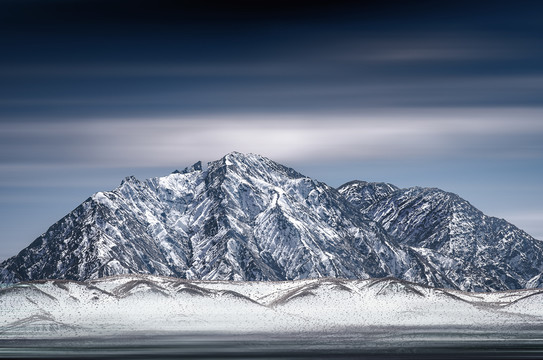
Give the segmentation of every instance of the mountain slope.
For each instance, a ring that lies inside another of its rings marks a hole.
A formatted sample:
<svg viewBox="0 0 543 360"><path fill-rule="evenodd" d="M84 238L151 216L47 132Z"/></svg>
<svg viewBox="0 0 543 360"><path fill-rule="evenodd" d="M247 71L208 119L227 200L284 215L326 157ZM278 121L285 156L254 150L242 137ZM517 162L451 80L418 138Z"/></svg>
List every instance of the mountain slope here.
<svg viewBox="0 0 543 360"><path fill-rule="evenodd" d="M469 203L457 195L433 188L422 188L418 187L405 189L392 188L387 184L369 184L358 182L344 185L338 189L363 214L380 223L390 236L417 252L456 288L467 290L519 289L530 285L530 280L541 273L543 266L543 243L503 220L486 216ZM366 201L358 200L377 189L389 190Z"/></svg>
<svg viewBox="0 0 543 360"><path fill-rule="evenodd" d="M170 175L141 182L132 177L126 178L118 188L110 192L98 192L56 224L21 253L2 264L2 278L9 282L47 278L82 280L127 273L142 273L196 279L229 280L285 280L324 277L364 278L396 275L434 285L441 284L418 258L399 246L380 226L359 213L334 189L260 156L232 153L210 164L207 170L202 170L200 164Z"/></svg>
<svg viewBox="0 0 543 360"><path fill-rule="evenodd" d="M0 264L0 281L7 283L48 278L85 280L120 274L151 274L191 279L216 280L288 280L329 277L360 279L391 276L431 286L468 290L494 290L513 289L542 284L537 276L543 271L541 243L504 221L487 217L455 195L435 189L400 189L390 184L370 183L355 181L335 189L261 156L233 152L203 168L201 163L166 176L141 181L129 176L113 191L96 193L17 255Z"/></svg>

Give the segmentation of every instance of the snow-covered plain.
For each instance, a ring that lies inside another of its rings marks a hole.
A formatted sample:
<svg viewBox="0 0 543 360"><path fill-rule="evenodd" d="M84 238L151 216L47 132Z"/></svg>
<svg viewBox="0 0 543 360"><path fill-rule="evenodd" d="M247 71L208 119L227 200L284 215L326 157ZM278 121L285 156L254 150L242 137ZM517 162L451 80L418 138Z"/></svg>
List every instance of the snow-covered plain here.
<svg viewBox="0 0 543 360"><path fill-rule="evenodd" d="M82 282L50 280L20 283L0 290L0 339L19 339L151 334L175 334L216 333L239 334L272 333L339 333L363 331L379 328L445 328L484 329L506 333L530 326L539 328L543 323L543 290L534 289L487 293L471 293L431 288L391 278L362 280L324 279L272 282L190 281L173 278L144 275L127 275Z"/></svg>

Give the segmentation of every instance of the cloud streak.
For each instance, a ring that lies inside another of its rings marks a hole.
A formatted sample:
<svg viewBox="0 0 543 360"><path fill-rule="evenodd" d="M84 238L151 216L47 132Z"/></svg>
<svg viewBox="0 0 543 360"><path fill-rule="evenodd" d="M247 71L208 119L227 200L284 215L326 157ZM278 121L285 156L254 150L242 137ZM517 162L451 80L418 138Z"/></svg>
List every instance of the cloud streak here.
<svg viewBox="0 0 543 360"><path fill-rule="evenodd" d="M171 86L150 87L135 91L129 88L117 92L115 86L108 88L107 83L101 83L90 95L79 89L70 94L56 93L54 89L46 93L18 96L14 94L0 96L0 121L30 118L35 120L64 118L79 122L83 119L122 117L140 118L145 117L151 119L178 116L183 119L187 114L248 113L259 113L306 112L310 114L320 110L340 112L351 111L363 112L368 109L412 107L416 109L423 107L444 107L443 112L449 111L448 107L507 107L540 106L543 90L543 75L503 75L499 76L456 76L421 78L405 78L383 81L370 77L352 84L337 82L332 79L315 77L309 84L303 79L280 77L271 84L257 78L250 81L227 83L212 81L206 84L195 84L191 87L178 87L176 83Z"/></svg>
<svg viewBox="0 0 543 360"><path fill-rule="evenodd" d="M65 122L9 123L0 124L1 132L0 159L2 164L85 164L89 166L122 166L126 167L177 166L198 157L207 160L215 159L233 150L260 153L279 161L352 160L459 158L543 158L543 109L511 109L411 109L367 112L360 114L288 114L209 116L178 118L97 120L80 123Z"/></svg>
<svg viewBox="0 0 543 360"><path fill-rule="evenodd" d="M484 31L473 31L455 32L439 31L430 33L413 31L393 36L376 36L359 39L355 38L347 39L334 46L330 45L335 51L330 52L331 56L341 61L371 62L381 62L385 65L396 62L429 62L452 61L483 61L512 60L530 57L541 50L531 48L522 41L514 40L510 38L498 38Z"/></svg>
<svg viewBox="0 0 543 360"><path fill-rule="evenodd" d="M114 78L133 77L137 78L154 77L252 77L257 76L262 77L282 75L293 75L300 70L280 63L255 63L241 64L237 63L227 64L174 64L156 63L136 64L132 63L100 65L96 64L69 64L41 65L13 65L0 68L0 76L8 78L15 77L47 77L51 78L62 77L110 77Z"/></svg>

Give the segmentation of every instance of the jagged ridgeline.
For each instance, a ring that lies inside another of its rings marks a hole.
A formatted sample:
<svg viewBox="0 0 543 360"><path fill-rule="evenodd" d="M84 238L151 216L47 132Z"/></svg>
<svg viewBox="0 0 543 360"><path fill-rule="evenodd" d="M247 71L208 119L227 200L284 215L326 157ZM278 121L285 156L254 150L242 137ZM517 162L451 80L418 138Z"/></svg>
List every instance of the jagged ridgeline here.
<svg viewBox="0 0 543 360"><path fill-rule="evenodd" d="M430 286L475 291L502 290L542 286L543 243L503 220L486 216L457 195L437 189L421 188L401 189L386 183L350 182L336 189L312 179L262 156L233 152L203 168L201 162L166 176L141 181L129 176L113 191L96 193L55 224L20 253L0 264L0 280L7 283L40 279L85 280L120 274L150 274L191 279L216 280L288 280L330 277L353 279L377 278L390 276Z"/></svg>

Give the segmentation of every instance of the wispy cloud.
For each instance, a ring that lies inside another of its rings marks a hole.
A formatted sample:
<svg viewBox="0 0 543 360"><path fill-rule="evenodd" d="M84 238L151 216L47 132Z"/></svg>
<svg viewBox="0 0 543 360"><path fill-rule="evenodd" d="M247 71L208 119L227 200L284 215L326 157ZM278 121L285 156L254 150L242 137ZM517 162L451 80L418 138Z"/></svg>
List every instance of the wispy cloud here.
<svg viewBox="0 0 543 360"><path fill-rule="evenodd" d="M38 120L44 117L54 118L53 114L71 109L77 119L96 117L103 113L111 115L117 111L131 117L141 117L139 113L143 105L150 107L159 119L169 112L183 114L192 112L209 113L257 112L262 113L284 112L289 109L311 113L318 109L325 109L329 111L363 111L368 108L421 107L444 107L443 112L448 112L448 107L457 106L460 110L464 106L486 107L540 105L543 88L543 76L539 74L525 75L497 75L406 78L383 81L367 76L367 80L350 84L317 77L309 84L302 79L282 77L274 84L259 81L245 82L216 82L190 87L161 87L132 92L130 88L118 93L101 84L104 94L83 95L76 91L69 94L57 94L53 91L49 94L17 96L12 94L0 96L0 105L4 110L0 117L8 121L12 117L18 117L33 109L31 116ZM36 109L44 109L41 113Z"/></svg>
<svg viewBox="0 0 543 360"><path fill-rule="evenodd" d="M273 63L253 62L249 63L197 64L190 63L186 64L179 64L157 63L156 62L140 64L135 63L99 64L90 63L72 64L73 63L48 65L37 64L31 65L13 65L0 67L0 77L53 77L129 77L205 77L238 77L243 76L252 77L257 76L262 77L282 75L294 75L294 71L300 70L278 62Z"/></svg>
<svg viewBox="0 0 543 360"><path fill-rule="evenodd" d="M531 56L540 49L534 49L524 42L519 40L506 37L499 38L486 32L469 31L459 32L449 32L445 31L429 33L419 33L415 31L402 34L394 34L394 36L386 36L382 34L376 37L366 38L348 38L335 45L335 52L331 53L336 59L348 61L365 62L383 62L384 66L392 62L421 62L444 61L512 60Z"/></svg>
<svg viewBox="0 0 543 360"><path fill-rule="evenodd" d="M215 159L233 150L261 153L279 161L311 161L317 159L377 159L450 158L543 157L543 109L404 109L347 114L298 114L239 115L177 118L97 120L77 123L69 122L0 123L1 150L0 161L4 164L26 163L31 164L86 164L90 166L177 166L193 160L196 155L205 160Z"/></svg>

